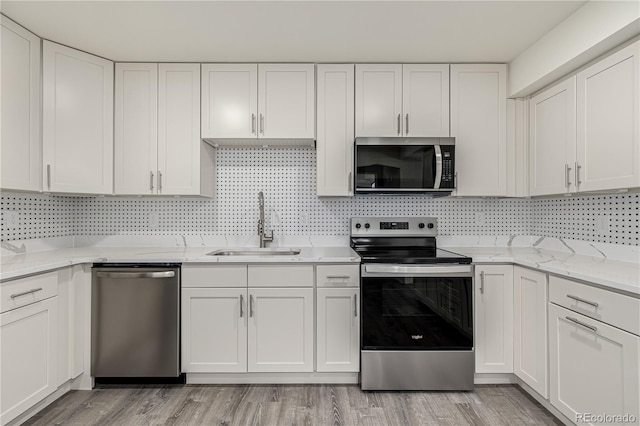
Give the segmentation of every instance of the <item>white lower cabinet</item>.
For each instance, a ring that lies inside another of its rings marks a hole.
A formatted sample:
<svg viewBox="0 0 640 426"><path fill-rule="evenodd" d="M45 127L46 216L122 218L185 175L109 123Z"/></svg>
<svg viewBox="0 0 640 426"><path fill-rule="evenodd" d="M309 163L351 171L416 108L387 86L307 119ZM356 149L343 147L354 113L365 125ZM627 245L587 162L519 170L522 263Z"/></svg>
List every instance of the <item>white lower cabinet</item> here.
<svg viewBox="0 0 640 426"><path fill-rule="evenodd" d="M2 362L0 368L1 386L0 395L0 424L4 425L56 390L58 377L57 375L58 359L57 345L58 341L58 301L56 296L0 314L0 324L1 334L0 341Z"/></svg>
<svg viewBox="0 0 640 426"><path fill-rule="evenodd" d="M548 385L547 380L548 374L547 351L547 274L542 272L515 266L514 271L514 373L523 381L542 396L548 399Z"/></svg>
<svg viewBox="0 0 640 426"><path fill-rule="evenodd" d="M640 417L640 375L639 371L640 349L640 337L554 304L549 303L550 379L550 403L573 422L592 424L589 420L584 418L583 414L618 416L635 416L635 421L628 424L638 424ZM621 419L607 422L618 424L626 423Z"/></svg>
<svg viewBox="0 0 640 426"><path fill-rule="evenodd" d="M317 372L358 372L360 355L360 317L359 300L360 292L359 288L318 288L316 302L317 319L316 326L317 350Z"/></svg>
<svg viewBox="0 0 640 426"><path fill-rule="evenodd" d="M220 372L247 372L247 315L246 310L247 288L183 288L182 293L182 371L187 373Z"/></svg>
<svg viewBox="0 0 640 426"><path fill-rule="evenodd" d="M314 368L313 347L313 323L314 319L313 300L313 288L249 288L248 364L248 372L312 372Z"/></svg>
<svg viewBox="0 0 640 426"><path fill-rule="evenodd" d="M476 373L513 373L513 266L507 265L476 265L474 282L475 316L475 343Z"/></svg>

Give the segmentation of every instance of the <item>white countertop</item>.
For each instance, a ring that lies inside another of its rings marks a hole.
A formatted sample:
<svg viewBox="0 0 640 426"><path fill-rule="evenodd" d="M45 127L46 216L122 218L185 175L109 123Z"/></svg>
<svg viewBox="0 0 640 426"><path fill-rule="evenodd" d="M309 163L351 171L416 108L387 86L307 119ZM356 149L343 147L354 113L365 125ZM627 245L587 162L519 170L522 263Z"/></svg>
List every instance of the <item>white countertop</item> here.
<svg viewBox="0 0 640 426"><path fill-rule="evenodd" d="M1 260L0 281L3 281L62 267L85 263L105 262L116 263L264 263L360 263L360 258L350 247L298 247L301 251L299 255L255 256L210 256L206 254L219 249L232 250L228 247L193 248L185 247L143 247L139 248L129 247L122 248L104 247L80 247L2 256ZM256 248L247 248L248 251Z"/></svg>
<svg viewBox="0 0 640 426"><path fill-rule="evenodd" d="M1 263L0 280L4 281L57 268L83 263L108 262L138 263L143 262L156 263L283 263L360 263L360 257L348 247L300 247L301 253L295 256L208 256L207 253L220 249L230 250L229 247L194 248L190 247L80 247L2 256ZM441 248L471 257L474 263L509 263L537 269L562 276L581 280L612 289L640 296L640 262L626 262L610 259L529 247L479 247L443 247Z"/></svg>
<svg viewBox="0 0 640 426"><path fill-rule="evenodd" d="M534 248L516 247L443 247L444 249L471 257L476 264L485 263L512 263L518 265L537 269L565 277L581 280L612 289L629 293L640 296L640 263L626 262L598 257Z"/></svg>

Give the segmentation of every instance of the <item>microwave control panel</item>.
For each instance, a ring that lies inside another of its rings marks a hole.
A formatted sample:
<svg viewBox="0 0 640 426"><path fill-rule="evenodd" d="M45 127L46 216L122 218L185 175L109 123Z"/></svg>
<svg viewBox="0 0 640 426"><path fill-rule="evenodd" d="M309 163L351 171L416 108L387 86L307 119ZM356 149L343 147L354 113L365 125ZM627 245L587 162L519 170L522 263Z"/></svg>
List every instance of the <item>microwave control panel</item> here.
<svg viewBox="0 0 640 426"><path fill-rule="evenodd" d="M441 145L442 163L442 174L441 179L440 188L455 188L455 181L454 152L454 146Z"/></svg>

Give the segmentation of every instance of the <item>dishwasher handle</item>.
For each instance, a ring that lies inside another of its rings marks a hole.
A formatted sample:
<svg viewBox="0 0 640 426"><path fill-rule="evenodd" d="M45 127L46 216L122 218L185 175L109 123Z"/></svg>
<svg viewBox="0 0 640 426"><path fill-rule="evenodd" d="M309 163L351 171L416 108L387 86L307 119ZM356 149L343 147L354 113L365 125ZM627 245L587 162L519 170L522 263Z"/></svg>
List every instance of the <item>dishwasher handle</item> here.
<svg viewBox="0 0 640 426"><path fill-rule="evenodd" d="M145 272L100 272L96 272L96 276L100 278L126 279L137 278L171 278L175 277L175 271L167 271Z"/></svg>

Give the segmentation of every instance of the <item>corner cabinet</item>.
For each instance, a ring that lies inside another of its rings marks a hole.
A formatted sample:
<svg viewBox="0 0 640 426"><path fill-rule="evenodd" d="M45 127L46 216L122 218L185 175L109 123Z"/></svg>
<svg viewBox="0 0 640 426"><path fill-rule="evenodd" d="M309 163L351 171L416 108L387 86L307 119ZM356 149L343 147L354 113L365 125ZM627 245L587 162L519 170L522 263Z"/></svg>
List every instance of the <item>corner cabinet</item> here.
<svg viewBox="0 0 640 426"><path fill-rule="evenodd" d="M354 114L354 64L337 65L324 64L317 66L316 72L317 78L317 143L316 147L317 163L317 196L352 196L354 179L353 172Z"/></svg>
<svg viewBox="0 0 640 426"><path fill-rule="evenodd" d="M476 373L513 373L513 266L507 265L476 265L474 281L475 343Z"/></svg>
<svg viewBox="0 0 640 426"><path fill-rule="evenodd" d="M117 63L116 67L115 116L115 193L119 195L195 195L212 197L214 193L215 150L200 139L200 64L153 64Z"/></svg>
<svg viewBox="0 0 640 426"><path fill-rule="evenodd" d="M43 190L49 192L93 194L113 194L113 89L114 67L111 61L44 40L43 52Z"/></svg>
<svg viewBox="0 0 640 426"><path fill-rule="evenodd" d="M1 20L1 77L2 81L1 102L1 168L0 185L3 190L40 191L42 187L41 172L41 153L42 147L40 137L41 52L40 50L41 40L36 36L19 25L2 15Z"/></svg>
<svg viewBox="0 0 640 426"><path fill-rule="evenodd" d="M315 139L315 66L311 64L202 64L202 139Z"/></svg>
<svg viewBox="0 0 640 426"><path fill-rule="evenodd" d="M547 330L547 302L548 298L547 283L547 274L542 272L516 266L514 271L514 372L519 378L542 396L548 398Z"/></svg>
<svg viewBox="0 0 640 426"><path fill-rule="evenodd" d="M455 137L456 149L456 190L453 195L464 196L507 196L507 155L506 94L507 66L503 64L463 64L450 66L451 100L451 136Z"/></svg>
<svg viewBox="0 0 640 426"><path fill-rule="evenodd" d="M357 137L390 137L401 136L424 137L449 137L449 64L357 64L356 69L355 133Z"/></svg>

